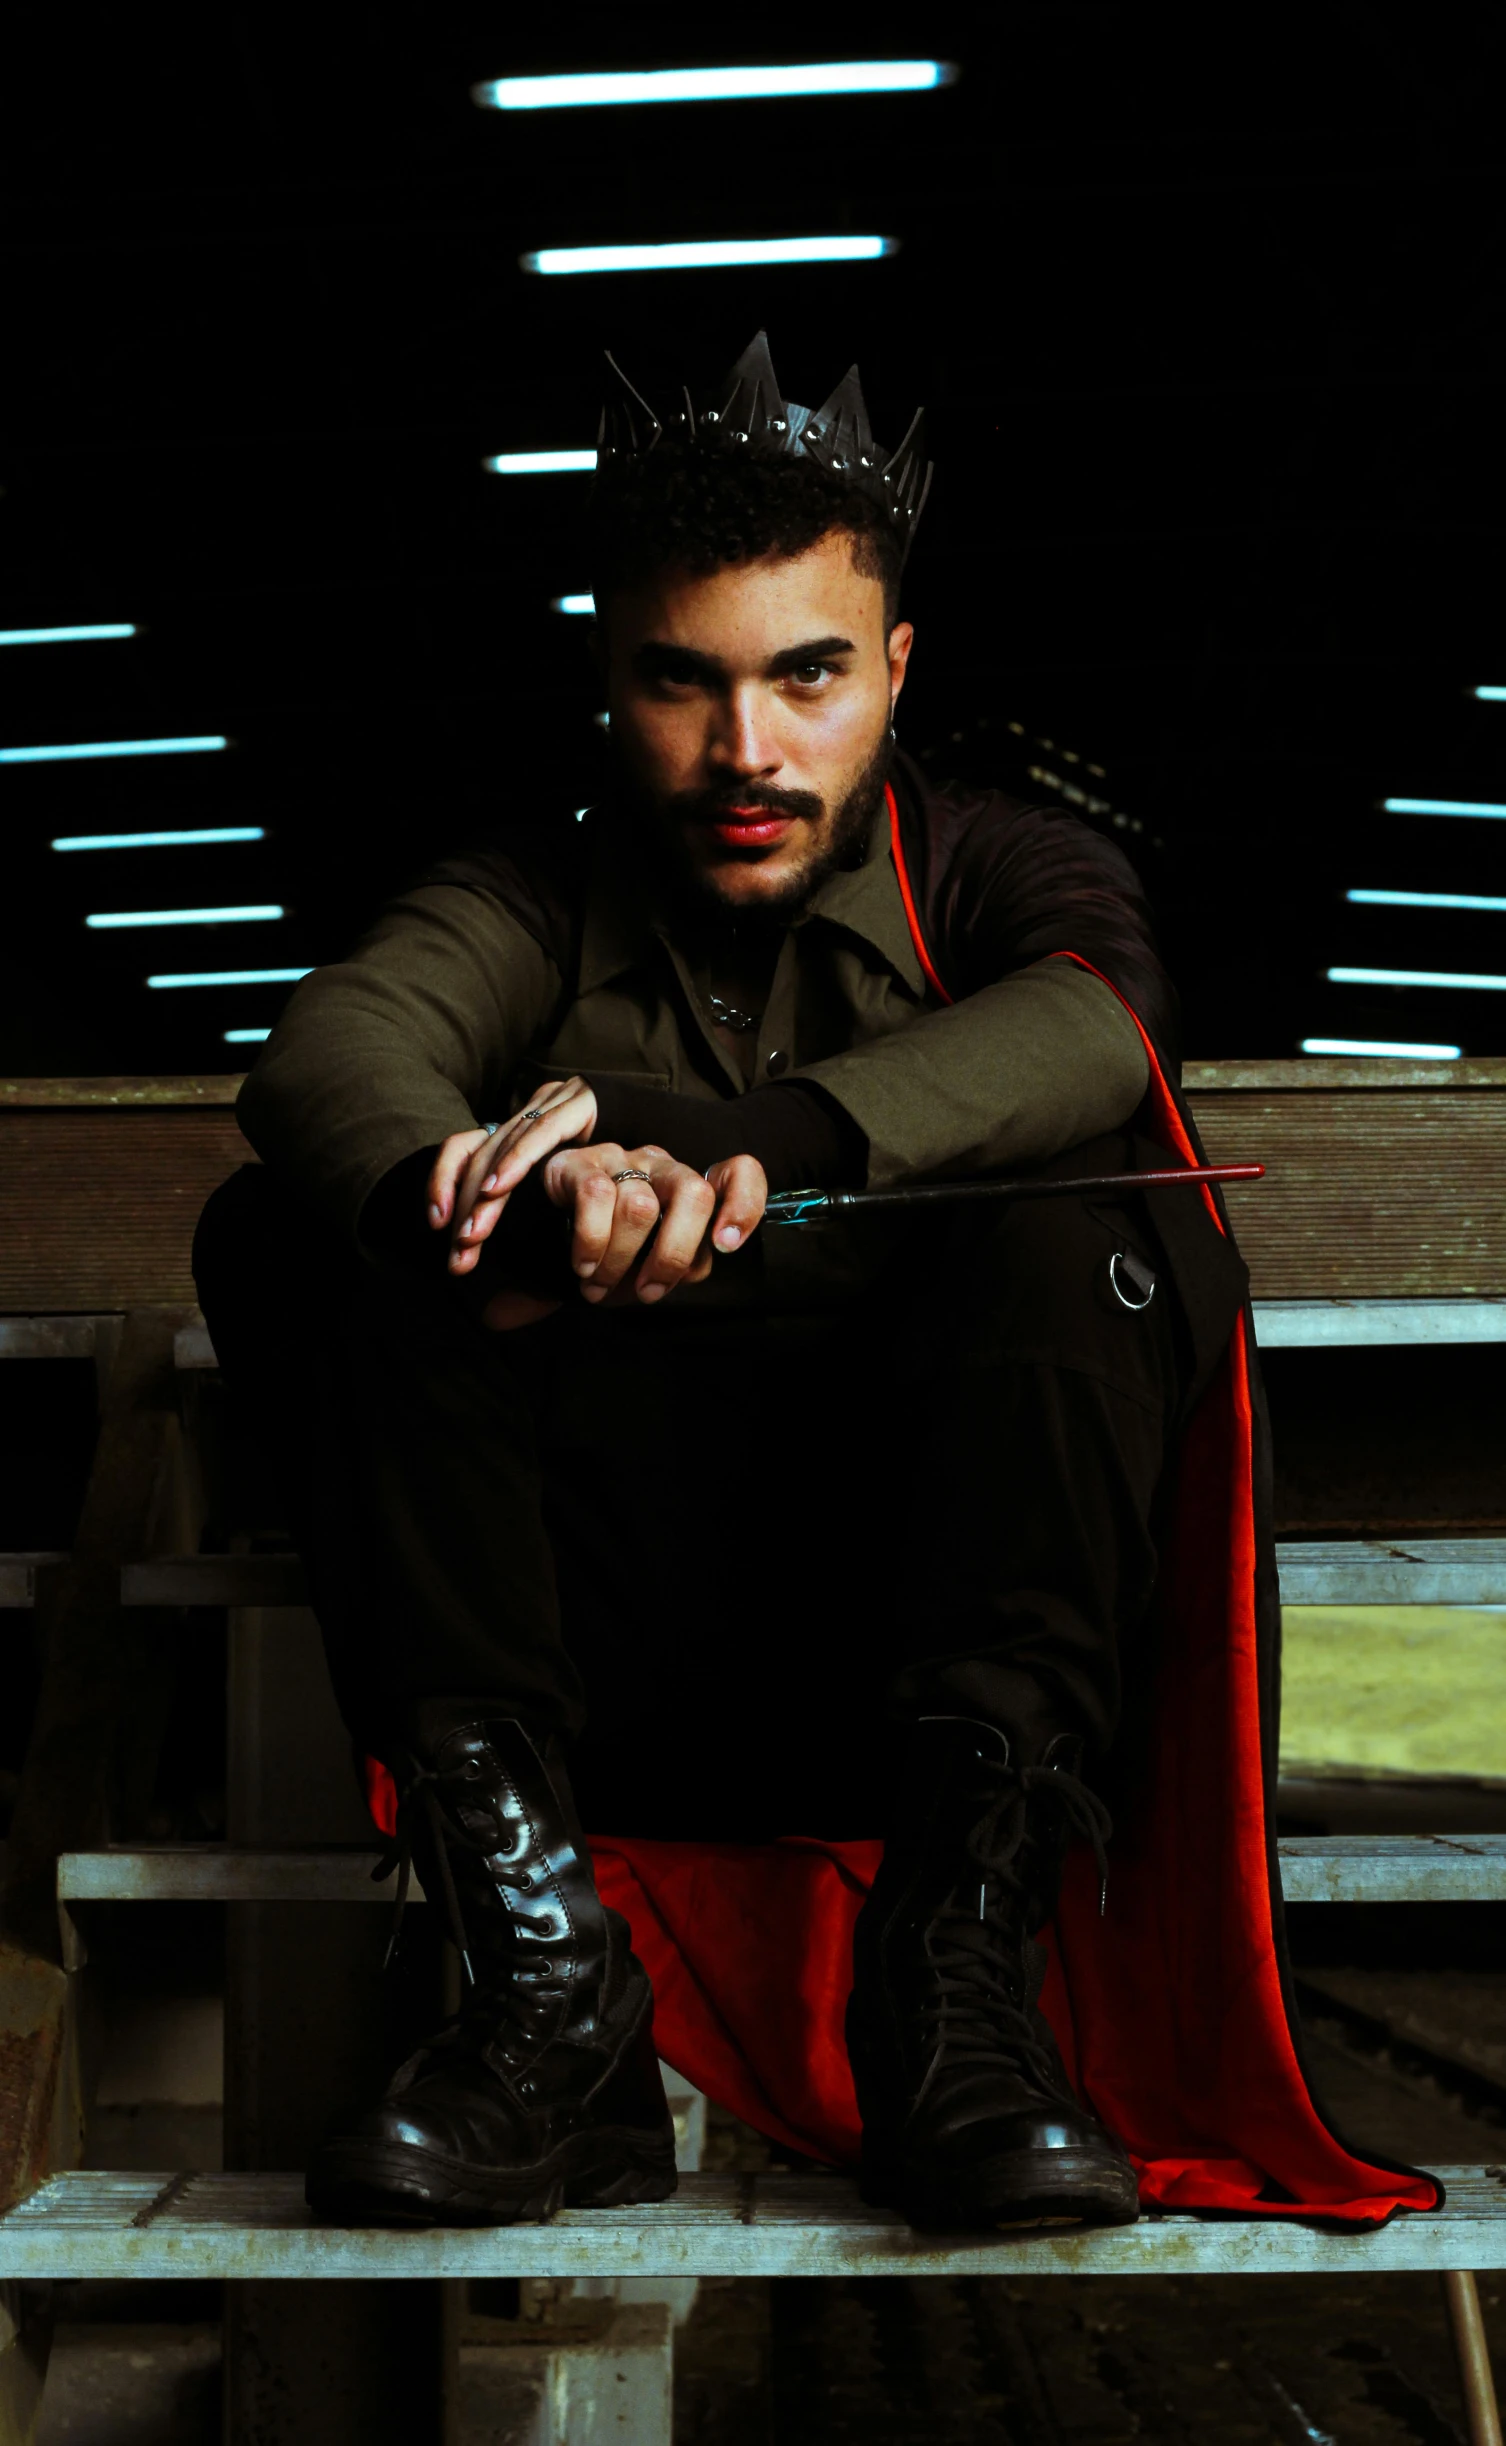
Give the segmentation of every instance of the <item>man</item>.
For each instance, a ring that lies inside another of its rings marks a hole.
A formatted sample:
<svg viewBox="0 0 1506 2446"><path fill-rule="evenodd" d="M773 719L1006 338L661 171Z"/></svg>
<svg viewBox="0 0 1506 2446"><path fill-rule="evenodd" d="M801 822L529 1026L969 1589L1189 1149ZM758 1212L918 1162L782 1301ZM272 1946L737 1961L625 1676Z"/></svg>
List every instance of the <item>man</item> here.
<svg viewBox="0 0 1506 2446"><path fill-rule="evenodd" d="M349 956L301 985L242 1092L240 1118L259 1155L205 1210L195 1265L217 1351L278 1449L346 1720L397 1782L400 1838L461 1948L468 1980L458 2017L319 2153L309 2197L333 2215L498 2219L667 2195L675 2180L645 1972L597 1887L582 1824L657 1840L885 1836L883 1862L857 1925L846 2027L868 2194L931 2226L1135 2217L1137 2179L1124 2146L1076 2092L1038 1998L1066 1850L1084 1841L1105 1868L1104 1778L1117 1740L1127 1790L1143 1773L1158 1621L1152 1602L1179 1446L1238 1324L1244 1275L1213 1206L1188 1192L944 1204L788 1234L762 1222L770 1190L1139 1169L1167 1158L1145 1131L1174 1057L1174 1013L1134 876L1112 847L1062 813L929 788L893 737L914 631L898 614L898 576L928 485L916 424L892 454L871 436L854 371L814 413L782 399L761 333L712 399L662 421L613 368L590 515L595 601L619 783L611 803L550 834L514 824L405 892Z"/></svg>

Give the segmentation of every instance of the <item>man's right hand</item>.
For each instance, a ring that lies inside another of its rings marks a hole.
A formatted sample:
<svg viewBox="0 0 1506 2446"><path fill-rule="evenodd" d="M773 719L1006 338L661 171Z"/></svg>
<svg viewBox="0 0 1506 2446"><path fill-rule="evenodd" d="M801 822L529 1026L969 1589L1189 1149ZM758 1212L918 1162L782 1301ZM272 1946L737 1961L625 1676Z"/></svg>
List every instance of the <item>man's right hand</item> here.
<svg viewBox="0 0 1506 2446"><path fill-rule="evenodd" d="M712 1165L705 1177L659 1148L569 1144L595 1126L595 1097L582 1081L571 1080L541 1091L546 1098L490 1136L478 1130L454 1134L440 1148L428 1185L430 1227L453 1226L450 1270L458 1276L472 1270L512 1191L539 1165L544 1195L572 1221L571 1261L587 1301L599 1305L616 1294L653 1305L683 1281L698 1282L710 1272L714 1252L730 1253L743 1244L762 1219L768 1187L762 1166L749 1155L732 1156ZM502 1290L484 1310L484 1322L498 1330L535 1320L559 1304ZM618 1179L623 1172L648 1177Z"/></svg>

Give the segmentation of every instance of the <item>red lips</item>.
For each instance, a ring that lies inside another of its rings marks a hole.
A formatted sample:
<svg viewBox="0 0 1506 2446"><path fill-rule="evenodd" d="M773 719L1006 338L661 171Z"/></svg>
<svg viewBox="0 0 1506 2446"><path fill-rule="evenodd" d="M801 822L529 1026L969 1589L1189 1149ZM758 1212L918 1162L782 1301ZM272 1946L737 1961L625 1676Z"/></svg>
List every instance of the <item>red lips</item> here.
<svg viewBox="0 0 1506 2446"><path fill-rule="evenodd" d="M711 821L709 829L726 845L734 847L756 847L769 846L782 839L796 819L757 806L744 809L733 808Z"/></svg>

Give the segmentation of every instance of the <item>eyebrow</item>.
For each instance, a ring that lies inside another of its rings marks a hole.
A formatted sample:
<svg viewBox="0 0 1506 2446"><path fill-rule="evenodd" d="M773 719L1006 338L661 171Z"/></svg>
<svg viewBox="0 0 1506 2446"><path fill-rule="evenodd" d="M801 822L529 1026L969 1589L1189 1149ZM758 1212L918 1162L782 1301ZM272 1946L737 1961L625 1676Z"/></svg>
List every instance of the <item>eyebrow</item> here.
<svg viewBox="0 0 1506 2446"><path fill-rule="evenodd" d="M637 647L633 662L644 676L690 678L716 683L726 677L723 660L690 647L650 640ZM765 676L777 678L807 665L855 652L853 641L843 636L830 635L798 643L780 650L766 665Z"/></svg>

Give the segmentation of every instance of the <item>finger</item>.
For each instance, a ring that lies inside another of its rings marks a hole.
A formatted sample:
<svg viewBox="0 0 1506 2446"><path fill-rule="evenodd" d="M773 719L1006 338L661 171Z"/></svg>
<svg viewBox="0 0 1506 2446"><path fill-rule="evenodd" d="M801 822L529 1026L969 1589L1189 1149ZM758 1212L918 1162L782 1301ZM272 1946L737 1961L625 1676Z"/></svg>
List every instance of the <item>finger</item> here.
<svg viewBox="0 0 1506 2446"><path fill-rule="evenodd" d="M742 1245L763 1219L769 1188L762 1165L750 1155L738 1155L711 1165L707 1176L718 1197L711 1235L712 1244L718 1252L729 1252Z"/></svg>
<svg viewBox="0 0 1506 2446"><path fill-rule="evenodd" d="M566 1082L567 1092L550 1103L532 1108L538 1116L530 1120L525 1113L515 1116L505 1127L500 1143L491 1151L495 1159L478 1174L478 1184L505 1194L515 1188L530 1170L560 1146L588 1139L596 1125L597 1111L595 1093L580 1080Z"/></svg>
<svg viewBox="0 0 1506 2446"><path fill-rule="evenodd" d="M450 1219L455 1190L473 1153L486 1142L486 1132L480 1129L451 1135L440 1145L426 1185L427 1215L431 1226L437 1228Z"/></svg>
<svg viewBox="0 0 1506 2446"><path fill-rule="evenodd" d="M654 1243L639 1272L637 1296L648 1305L662 1298L683 1279L700 1254L716 1203L716 1193L708 1181L687 1166L676 1164L656 1173L652 1184L659 1200L660 1220Z"/></svg>
<svg viewBox="0 0 1506 2446"><path fill-rule="evenodd" d="M589 1089L577 1082L575 1090L532 1120L518 1115L510 1145L505 1145L507 1129L480 1143L469 1157L454 1200L453 1250L478 1249L496 1225L511 1193L537 1164L548 1159L558 1145L589 1133L595 1122L595 1097Z"/></svg>
<svg viewBox="0 0 1506 2446"><path fill-rule="evenodd" d="M556 1157L545 1174L546 1192L553 1202L573 1212L571 1264L584 1283L593 1277L608 1248L616 1212L617 1189L610 1170L621 1169L624 1160L619 1149L609 1152L616 1159L608 1170L594 1160L599 1150L590 1150L590 1157Z"/></svg>
<svg viewBox="0 0 1506 2446"><path fill-rule="evenodd" d="M659 1201L652 1180L633 1179L609 1184L615 1190L614 1210L606 1245L588 1282L583 1285L583 1296L594 1304L607 1296L623 1279L637 1261L660 1219Z"/></svg>

